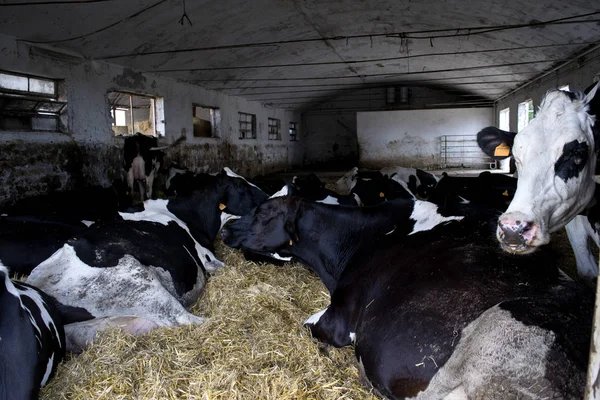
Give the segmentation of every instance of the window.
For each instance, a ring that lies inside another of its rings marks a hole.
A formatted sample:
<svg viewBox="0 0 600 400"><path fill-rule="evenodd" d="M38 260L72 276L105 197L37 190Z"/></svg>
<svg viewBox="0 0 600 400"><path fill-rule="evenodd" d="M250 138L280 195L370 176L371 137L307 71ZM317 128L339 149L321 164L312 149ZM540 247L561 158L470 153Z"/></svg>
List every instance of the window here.
<svg viewBox="0 0 600 400"><path fill-rule="evenodd" d="M518 104L518 131L520 131L526 127L531 119L533 119L534 115L533 101L530 99Z"/></svg>
<svg viewBox="0 0 600 400"><path fill-rule="evenodd" d="M256 139L256 115L239 112L239 139Z"/></svg>
<svg viewBox="0 0 600 400"><path fill-rule="evenodd" d="M565 85L558 88L558 89L562 91L570 91L570 87L569 85Z"/></svg>
<svg viewBox="0 0 600 400"><path fill-rule="evenodd" d="M0 130L30 131L67 132L67 104L64 100L66 96L60 96L58 81L50 79L0 71Z"/></svg>
<svg viewBox="0 0 600 400"><path fill-rule="evenodd" d="M289 125L289 130L290 140L292 141L296 141L297 139L297 123L293 122L290 122Z"/></svg>
<svg viewBox="0 0 600 400"><path fill-rule="evenodd" d="M107 93L110 109L110 113L112 120L112 128L115 136L120 135L133 134L137 132L151 136L164 136L164 103L163 98L140 95L123 92L112 91Z"/></svg>
<svg viewBox="0 0 600 400"><path fill-rule="evenodd" d="M510 120L509 122L510 114L510 108L502 109L499 113L499 129L506 131L510 131Z"/></svg>
<svg viewBox="0 0 600 400"><path fill-rule="evenodd" d="M220 110L217 108L201 106L194 104L193 107L193 137L220 137L220 127L221 121Z"/></svg>
<svg viewBox="0 0 600 400"><path fill-rule="evenodd" d="M280 120L278 119L268 118L268 139L271 140L281 140L280 127Z"/></svg>

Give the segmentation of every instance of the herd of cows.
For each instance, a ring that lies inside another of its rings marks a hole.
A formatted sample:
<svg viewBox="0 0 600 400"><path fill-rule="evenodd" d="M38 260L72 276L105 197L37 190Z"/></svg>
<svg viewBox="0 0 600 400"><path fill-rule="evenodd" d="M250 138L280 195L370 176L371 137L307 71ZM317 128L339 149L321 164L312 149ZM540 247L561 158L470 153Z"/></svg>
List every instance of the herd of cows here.
<svg viewBox="0 0 600 400"><path fill-rule="evenodd" d="M599 273L590 244L590 236L598 245L595 168L600 142L600 96L597 85L584 93L551 91L546 96L535 119L517 135L490 127L478 133L479 146L491 157L502 158L496 149L509 146L517 166L519 179L486 172L475 178L438 176L417 169L391 168L380 171L348 171L330 191L315 174L290 181L247 179L226 168L214 175L171 168L165 184L166 199L149 199L163 158L155 139L136 135L126 139L123 158L128 182L105 188L96 187L20 200L0 211L0 340L0 399L35 399L67 352L82 352L99 331L115 325L135 335L158 327L202 323L203 319L187 311L202 294L210 274L225 265L214 256L214 242L220 232L225 245L243 250L247 258L279 263L295 259L317 274L330 293L331 305L304 322L316 339L337 347L353 344L360 372L379 395L391 399L430 399L583 398L590 343L594 296L589 284ZM549 243L551 233L565 226L577 257L579 280L571 279L561 271ZM130 198L136 182L147 201L134 205ZM28 276L24 283L13 279L15 274Z"/></svg>

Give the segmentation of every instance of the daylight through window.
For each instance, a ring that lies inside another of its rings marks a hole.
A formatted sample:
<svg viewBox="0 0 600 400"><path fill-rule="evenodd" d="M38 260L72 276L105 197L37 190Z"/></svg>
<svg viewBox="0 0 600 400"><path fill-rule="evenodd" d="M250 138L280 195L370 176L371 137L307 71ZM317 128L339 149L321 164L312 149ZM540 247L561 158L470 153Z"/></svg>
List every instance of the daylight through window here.
<svg viewBox="0 0 600 400"><path fill-rule="evenodd" d="M518 132L525 128L534 117L534 112L533 101L530 99L518 104Z"/></svg>
<svg viewBox="0 0 600 400"><path fill-rule="evenodd" d="M281 140L280 127L280 119L268 118L268 139L271 140Z"/></svg>
<svg viewBox="0 0 600 400"><path fill-rule="evenodd" d="M58 82L54 80L26 75L0 72L0 130L29 131L43 131L66 132L67 126L66 102L61 100L58 89Z"/></svg>
<svg viewBox="0 0 600 400"><path fill-rule="evenodd" d="M164 111L163 98L140 95L123 92L118 92L114 91L107 94L110 107L110 113L112 120L112 129L115 135L122 135L133 134L139 132L146 135L153 136L164 136Z"/></svg>
<svg viewBox="0 0 600 400"><path fill-rule="evenodd" d="M296 141L297 139L297 124L294 122L290 122L289 125L289 130L290 140L292 141Z"/></svg>
<svg viewBox="0 0 600 400"><path fill-rule="evenodd" d="M239 139L256 139L256 115L239 112Z"/></svg>
<svg viewBox="0 0 600 400"><path fill-rule="evenodd" d="M193 137L220 137L220 129L221 119L219 108L207 107L193 104Z"/></svg>

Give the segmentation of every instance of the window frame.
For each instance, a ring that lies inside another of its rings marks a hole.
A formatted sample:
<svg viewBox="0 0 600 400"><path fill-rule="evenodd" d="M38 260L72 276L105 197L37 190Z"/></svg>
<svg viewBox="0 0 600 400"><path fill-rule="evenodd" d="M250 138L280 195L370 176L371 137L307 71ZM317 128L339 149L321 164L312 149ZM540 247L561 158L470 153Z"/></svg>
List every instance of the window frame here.
<svg viewBox="0 0 600 400"><path fill-rule="evenodd" d="M165 136L164 97L155 95L138 93L120 90L118 89L109 89L106 93L106 97L108 104L109 114L111 118L111 128L114 137L116 137L135 134L135 120L133 116L133 110L136 108L131 108L133 104L133 100L132 96L147 98L150 100L150 104L149 108L154 110L153 112L149 112L149 121L151 116L153 117L152 130L152 135L146 135L149 136L159 138ZM120 133L118 134L113 128L120 125L116 125L116 114L113 110L123 110L129 113L130 117L130 124L127 124L128 129L126 134ZM129 107L125 107L117 105L111 105L110 93L116 93L129 96Z"/></svg>
<svg viewBox="0 0 600 400"><path fill-rule="evenodd" d="M268 140L277 140L281 141L282 140L281 135L281 120L276 118L268 118Z"/></svg>
<svg viewBox="0 0 600 400"><path fill-rule="evenodd" d="M256 114L252 114L238 111L238 120L239 138L240 140L253 139L257 139L256 124ZM246 136L247 131L251 133L251 136L249 137ZM246 124L250 124L250 129L248 129ZM245 120L250 116L250 121ZM242 124L245 124L243 129ZM243 116L244 120L241 120Z"/></svg>
<svg viewBox="0 0 600 400"><path fill-rule="evenodd" d="M206 139L209 138L216 139L221 138L221 111L219 107L209 106L203 104L197 103L192 103L192 136L195 138L202 138ZM195 136L194 133L193 118L199 118L196 115L196 108L198 107L208 109L210 110L211 118L211 136Z"/></svg>
<svg viewBox="0 0 600 400"><path fill-rule="evenodd" d="M9 71L5 70L0 70L0 74L15 77L27 79L27 90L23 90L0 87L0 118L3 118L3 123L11 118L18 121L19 127L0 128L0 132L23 132L56 133L68 133L68 118L65 113L68 106L68 102L60 99L65 97L61 92L59 86L63 80L35 75ZM48 93L40 92L31 90L32 80L51 82L53 86L53 93ZM40 129L45 124L39 124L43 120L54 120L52 129Z"/></svg>
<svg viewBox="0 0 600 400"><path fill-rule="evenodd" d="M298 130L298 123L290 121L289 124L289 133L290 141L298 141L298 136L297 138Z"/></svg>
<svg viewBox="0 0 600 400"><path fill-rule="evenodd" d="M533 100L530 98L522 102L518 103L517 114L517 122L518 120L517 132L523 130L530 122L535 116L535 109L533 104ZM522 112L523 114L522 108L526 103L528 106L526 111L527 115L526 119L521 120ZM524 125L521 124L525 121Z"/></svg>

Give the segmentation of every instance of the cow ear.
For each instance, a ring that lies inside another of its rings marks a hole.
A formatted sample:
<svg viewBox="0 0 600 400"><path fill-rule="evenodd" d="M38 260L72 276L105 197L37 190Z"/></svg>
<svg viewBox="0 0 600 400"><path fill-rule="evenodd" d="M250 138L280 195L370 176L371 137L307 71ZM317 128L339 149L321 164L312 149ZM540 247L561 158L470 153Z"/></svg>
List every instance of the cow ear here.
<svg viewBox="0 0 600 400"><path fill-rule="evenodd" d="M477 134L477 141L479 146L484 153L496 160L504 159L512 155L512 147L516 133L501 130L495 127L486 127Z"/></svg>
<svg viewBox="0 0 600 400"><path fill-rule="evenodd" d="M587 112L591 115L596 116L596 121L592 128L595 144L595 150L597 153L600 148L600 82L598 82L593 85L589 87L585 90L586 95L584 101L588 107Z"/></svg>
<svg viewBox="0 0 600 400"><path fill-rule="evenodd" d="M285 223L284 226L285 231L288 233L292 241L298 242L299 238L297 233L294 219L290 218L288 218Z"/></svg>

